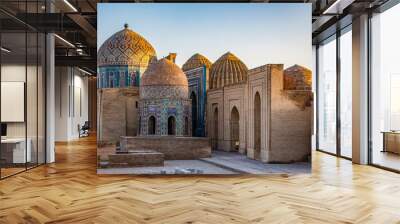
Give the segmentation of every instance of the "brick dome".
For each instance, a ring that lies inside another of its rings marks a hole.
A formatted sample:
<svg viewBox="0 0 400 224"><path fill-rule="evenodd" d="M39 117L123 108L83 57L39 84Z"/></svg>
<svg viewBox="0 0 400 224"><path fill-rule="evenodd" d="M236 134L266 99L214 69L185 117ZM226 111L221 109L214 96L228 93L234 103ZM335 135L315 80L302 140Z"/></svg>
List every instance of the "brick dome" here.
<svg viewBox="0 0 400 224"><path fill-rule="evenodd" d="M158 61L151 63L148 68L143 75L140 82L140 99L160 99L164 98L177 99L188 99L188 81L185 74L183 72L176 64L169 60L165 58Z"/></svg>
<svg viewBox="0 0 400 224"><path fill-rule="evenodd" d="M247 75L248 69L246 65L238 58L233 54L229 52L223 55L211 66L210 73L210 89L219 88L224 86L231 85L243 82L247 80Z"/></svg>
<svg viewBox="0 0 400 224"><path fill-rule="evenodd" d="M174 63L166 58L162 58L156 62L151 63L146 71L142 76L140 86L188 86L188 81L186 76L180 68Z"/></svg>

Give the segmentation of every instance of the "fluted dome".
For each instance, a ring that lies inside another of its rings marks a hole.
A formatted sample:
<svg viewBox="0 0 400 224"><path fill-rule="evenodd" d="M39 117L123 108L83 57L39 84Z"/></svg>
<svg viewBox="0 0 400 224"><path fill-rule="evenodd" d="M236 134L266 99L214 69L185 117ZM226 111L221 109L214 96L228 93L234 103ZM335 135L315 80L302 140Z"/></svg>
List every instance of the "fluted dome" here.
<svg viewBox="0 0 400 224"><path fill-rule="evenodd" d="M248 68L241 60L231 53L227 51L227 53L223 55L211 66L210 73L210 89L223 87L224 86L231 85L243 82L247 80L247 76Z"/></svg>
<svg viewBox="0 0 400 224"><path fill-rule="evenodd" d="M126 65L140 67L147 67L150 61L156 58L156 53L153 47L147 40L137 33L128 28L128 24L125 24L125 28L122 30L116 33L109 38L103 43L98 52L97 61L98 66L121 65Z"/></svg>
<svg viewBox="0 0 400 224"><path fill-rule="evenodd" d="M196 53L191 57L183 64L182 69L183 71L187 71L193 69L198 68L205 65L208 68L210 68L212 64L206 57L200 54Z"/></svg>

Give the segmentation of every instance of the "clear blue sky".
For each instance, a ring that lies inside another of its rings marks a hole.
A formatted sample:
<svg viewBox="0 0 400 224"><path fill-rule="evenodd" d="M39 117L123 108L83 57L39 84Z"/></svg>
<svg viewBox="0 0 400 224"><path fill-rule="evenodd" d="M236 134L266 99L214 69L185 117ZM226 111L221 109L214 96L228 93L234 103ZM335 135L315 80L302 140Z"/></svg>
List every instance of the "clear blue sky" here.
<svg viewBox="0 0 400 224"><path fill-rule="evenodd" d="M298 64L311 68L311 56L312 52L311 43L311 4L267 4L253 3L208 4L194 3L190 4L130 3L103 3L98 5L98 48L109 36L122 29L124 24L128 23L130 28L148 40L156 50L158 58L165 57L170 51L178 54L176 64L181 65L195 53L201 53L213 62L229 50L240 58L250 69L269 63L283 63L285 67Z"/></svg>

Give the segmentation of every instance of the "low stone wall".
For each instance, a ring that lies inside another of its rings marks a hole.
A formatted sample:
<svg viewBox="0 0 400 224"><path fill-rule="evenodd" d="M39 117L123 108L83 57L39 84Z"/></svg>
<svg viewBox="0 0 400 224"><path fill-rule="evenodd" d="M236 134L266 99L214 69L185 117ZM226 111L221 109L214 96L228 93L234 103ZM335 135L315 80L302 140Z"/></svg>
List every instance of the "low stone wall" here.
<svg viewBox="0 0 400 224"><path fill-rule="evenodd" d="M134 136L136 137L121 136L120 143L121 151L140 150L153 150L164 154L164 159L169 160L186 160L204 158L211 156L211 148L210 143L208 138L192 137L185 137L163 136Z"/></svg>
<svg viewBox="0 0 400 224"><path fill-rule="evenodd" d="M147 150L142 150L140 151L130 151L126 153L121 153L109 155L109 167L132 167L153 166L163 166L164 164L164 155L161 153L151 150L145 151Z"/></svg>
<svg viewBox="0 0 400 224"><path fill-rule="evenodd" d="M126 135L135 136L138 125L138 120L137 116L138 112L135 105L139 98L139 92L138 87L128 87L126 88L102 88L97 90L98 103L97 108L98 123L97 132L97 141L101 144L117 144L120 137Z"/></svg>

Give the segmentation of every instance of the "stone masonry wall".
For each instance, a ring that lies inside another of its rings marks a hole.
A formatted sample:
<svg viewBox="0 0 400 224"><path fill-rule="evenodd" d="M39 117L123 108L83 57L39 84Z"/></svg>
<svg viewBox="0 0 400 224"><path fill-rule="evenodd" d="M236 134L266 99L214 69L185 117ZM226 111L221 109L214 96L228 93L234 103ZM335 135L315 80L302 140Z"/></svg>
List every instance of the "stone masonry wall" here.
<svg viewBox="0 0 400 224"><path fill-rule="evenodd" d="M283 89L283 66L271 66L271 71L268 78L269 78L271 99L270 120L270 137L268 161L282 163L298 161L306 161L311 152L312 112L312 90L302 90L288 91Z"/></svg>
<svg viewBox="0 0 400 224"><path fill-rule="evenodd" d="M135 136L137 131L137 118L138 110L136 107L136 103L139 99L138 87L132 87L130 88L108 88L98 89L98 138L98 143L101 144L113 143L114 144L119 142L120 136Z"/></svg>
<svg viewBox="0 0 400 224"><path fill-rule="evenodd" d="M208 138L192 137L185 137L163 136L138 136L134 137L122 136L120 141L121 143L121 151L138 150L152 150L163 153L166 160L179 160L196 159L210 157L211 155L211 150L210 143Z"/></svg>

